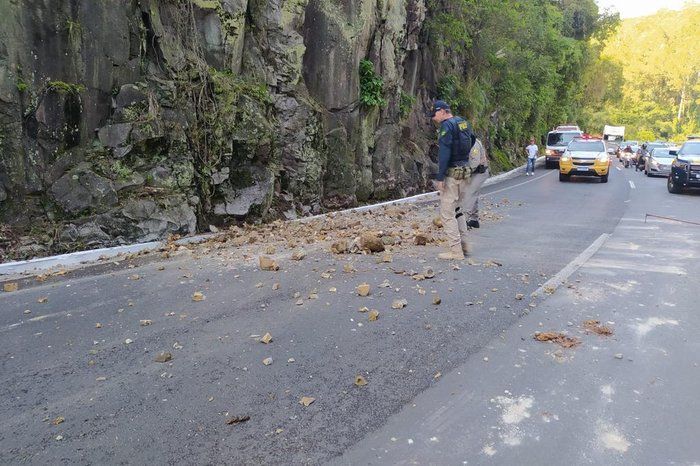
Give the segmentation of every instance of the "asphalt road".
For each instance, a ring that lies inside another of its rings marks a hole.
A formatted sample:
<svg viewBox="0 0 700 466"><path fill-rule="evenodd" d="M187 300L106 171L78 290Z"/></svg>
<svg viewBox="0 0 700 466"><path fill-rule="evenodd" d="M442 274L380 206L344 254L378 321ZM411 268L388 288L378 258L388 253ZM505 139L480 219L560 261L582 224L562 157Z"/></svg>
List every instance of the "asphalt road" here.
<svg viewBox="0 0 700 466"><path fill-rule="evenodd" d="M457 267L434 260L438 246L397 248L389 265L370 255L335 255L310 247L308 257L299 262L280 257L280 272L259 271L254 256L235 261L216 249L193 253L186 250L167 260L128 261L115 269L104 268L23 284L18 291L0 294L0 463L141 464L145 463L316 464L330 461L345 464L539 464L545 461L573 464L690 464L700 461L698 407L698 319L695 298L700 277L698 226L657 220L644 224L644 213L657 213L700 222L700 195L668 195L662 179L648 179L629 170L614 170L607 184L584 181L560 184L554 171L539 170L534 177L522 177L488 188L485 205L494 217L475 232L473 260ZM536 300L528 297L602 236L606 241L565 286ZM531 339L537 330L564 330L583 339L578 347L565 349ZM581 320L595 318L615 329L612 338L580 333ZM420 270L431 265L436 277L419 282L394 270ZM359 297L354 288L364 281L373 287L369 297ZM379 319L371 323L359 307L379 309ZM160 351L173 353L169 363L154 362ZM405 309L391 309L396 298L409 302ZM233 416L251 416L246 422L226 424ZM268 331L274 340L266 345L257 340ZM367 386L355 386L356 375L364 376ZM316 398L308 407L299 403L302 397ZM206 299L193 302L194 292L201 292ZM351 262L356 272L342 272Z"/></svg>

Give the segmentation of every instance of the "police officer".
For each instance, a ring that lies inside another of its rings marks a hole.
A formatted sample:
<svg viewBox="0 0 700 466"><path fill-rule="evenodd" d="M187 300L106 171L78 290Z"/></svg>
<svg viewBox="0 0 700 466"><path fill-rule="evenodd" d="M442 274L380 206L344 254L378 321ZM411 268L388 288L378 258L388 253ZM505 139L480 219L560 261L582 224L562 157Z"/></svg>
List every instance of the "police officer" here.
<svg viewBox="0 0 700 466"><path fill-rule="evenodd" d="M438 171L435 184L440 194L440 214L448 243L448 251L439 254L437 258L448 260L461 260L468 251L467 232L466 221L458 221L456 214L461 213L456 209L464 207L469 193L469 180L472 170L469 164L469 154L476 139L468 122L462 118L452 115L450 107L447 103L441 100L434 101L431 117L434 122L440 125L438 134L439 150Z"/></svg>

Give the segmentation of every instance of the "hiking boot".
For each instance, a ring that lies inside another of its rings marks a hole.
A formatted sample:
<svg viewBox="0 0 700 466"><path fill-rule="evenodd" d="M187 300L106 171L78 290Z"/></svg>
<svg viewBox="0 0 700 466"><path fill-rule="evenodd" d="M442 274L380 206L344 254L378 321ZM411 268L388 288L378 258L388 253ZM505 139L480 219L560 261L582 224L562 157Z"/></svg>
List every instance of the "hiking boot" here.
<svg viewBox="0 0 700 466"><path fill-rule="evenodd" d="M438 259L445 260L463 260L465 257L461 247L453 247L447 252L442 253L438 254Z"/></svg>
<svg viewBox="0 0 700 466"><path fill-rule="evenodd" d="M479 221L474 219L470 219L469 221L468 219L467 226L469 228L474 228L478 229L480 226Z"/></svg>

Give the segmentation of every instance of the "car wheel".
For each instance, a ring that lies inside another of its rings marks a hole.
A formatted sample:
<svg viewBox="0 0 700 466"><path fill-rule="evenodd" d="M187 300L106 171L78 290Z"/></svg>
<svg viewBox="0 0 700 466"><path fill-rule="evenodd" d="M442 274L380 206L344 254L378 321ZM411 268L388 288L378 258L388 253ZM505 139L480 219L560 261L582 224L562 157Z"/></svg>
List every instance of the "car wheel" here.
<svg viewBox="0 0 700 466"><path fill-rule="evenodd" d="M670 193L677 194L681 193L681 188L676 185L673 181L672 176L669 176L667 184L668 192Z"/></svg>
<svg viewBox="0 0 700 466"><path fill-rule="evenodd" d="M606 174L601 177L601 183L606 183L608 182L608 178L609 174Z"/></svg>
<svg viewBox="0 0 700 466"><path fill-rule="evenodd" d="M561 173L559 173L559 181L561 182L565 182L570 180L570 175L565 174Z"/></svg>

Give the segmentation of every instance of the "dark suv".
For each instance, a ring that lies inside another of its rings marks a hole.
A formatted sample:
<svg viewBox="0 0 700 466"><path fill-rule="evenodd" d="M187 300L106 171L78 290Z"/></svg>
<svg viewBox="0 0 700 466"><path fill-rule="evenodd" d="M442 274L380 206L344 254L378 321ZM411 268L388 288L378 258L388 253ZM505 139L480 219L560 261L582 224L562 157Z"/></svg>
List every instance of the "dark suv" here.
<svg viewBox="0 0 700 466"><path fill-rule="evenodd" d="M669 192L674 194L681 193L683 188L688 187L696 187L700 188L700 140L690 140L685 142L679 151L676 158L672 163L671 170L667 184Z"/></svg>

